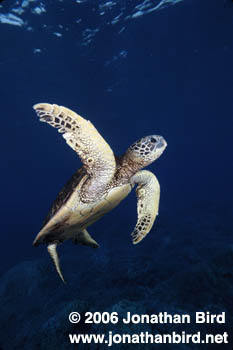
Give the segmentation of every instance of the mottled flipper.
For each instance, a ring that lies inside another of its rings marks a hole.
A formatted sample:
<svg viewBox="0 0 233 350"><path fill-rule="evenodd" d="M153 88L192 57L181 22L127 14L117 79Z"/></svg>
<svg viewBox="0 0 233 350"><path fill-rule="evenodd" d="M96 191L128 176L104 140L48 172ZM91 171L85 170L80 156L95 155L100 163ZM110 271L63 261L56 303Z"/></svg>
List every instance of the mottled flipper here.
<svg viewBox="0 0 233 350"><path fill-rule="evenodd" d="M136 189L136 193L138 200L137 204L138 220L133 232L132 231L133 244L137 244L148 234L152 227L156 217L158 215L158 211L160 194L160 186L158 181L155 175L149 171L144 170L136 173L132 178L133 184L138 184Z"/></svg>
<svg viewBox="0 0 233 350"><path fill-rule="evenodd" d="M62 133L68 145L77 153L90 177L86 184L85 189L83 192L83 202L90 202L95 200L102 196L107 184L110 182L115 172L116 166L114 155L110 147L90 121L83 118L71 110L62 106L55 105L55 104L40 103L33 106L41 121L46 122L52 126L58 128L58 132Z"/></svg>

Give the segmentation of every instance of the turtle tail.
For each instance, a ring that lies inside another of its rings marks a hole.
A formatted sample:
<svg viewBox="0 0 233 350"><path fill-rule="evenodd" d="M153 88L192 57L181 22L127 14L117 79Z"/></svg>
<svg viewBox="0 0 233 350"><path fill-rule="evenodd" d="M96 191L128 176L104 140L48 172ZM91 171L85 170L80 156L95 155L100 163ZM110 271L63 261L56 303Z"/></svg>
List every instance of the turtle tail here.
<svg viewBox="0 0 233 350"><path fill-rule="evenodd" d="M59 258L57 253L56 248L58 244L58 242L54 242L50 244L49 244L47 248L48 251L54 263L56 269L60 277L65 284L66 284L66 280L65 282L63 275L61 271Z"/></svg>

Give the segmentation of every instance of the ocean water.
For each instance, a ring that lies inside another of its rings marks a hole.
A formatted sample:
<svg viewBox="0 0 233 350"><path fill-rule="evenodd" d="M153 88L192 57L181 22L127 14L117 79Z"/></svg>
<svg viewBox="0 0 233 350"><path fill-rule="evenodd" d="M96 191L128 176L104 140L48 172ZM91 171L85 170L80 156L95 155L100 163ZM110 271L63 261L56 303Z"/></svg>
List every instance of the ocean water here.
<svg viewBox="0 0 233 350"><path fill-rule="evenodd" d="M232 253L233 167L232 145L233 135L233 2L229 0L112 0L16 1L2 0L0 4L0 34L1 163L1 202L0 289L2 314L0 318L0 349L68 349L76 347L69 343L69 333L135 333L148 331L153 333L198 332L221 334L228 332L228 343L205 345L207 349L232 349L233 310L231 301L233 296ZM32 108L38 102L56 103L74 110L92 122L117 155L121 155L136 140L146 135L159 134L166 139L168 146L161 157L147 168L157 175L161 188L160 212L150 233L140 244L133 247L130 236L137 218L135 190L115 209L90 227L89 231L100 245L99 249L77 246L67 242L59 247L62 267L68 284L64 286L57 275L44 245L34 249L32 243L56 195L70 177L82 165L79 159L56 130L44 123L40 123ZM68 316L70 311L88 312L117 312L120 317L128 312L146 314L162 312L195 314L199 310L215 314L226 313L226 323L181 325L167 324L151 325L147 324L127 325L98 324L86 325L83 320L78 325L69 323ZM158 349L200 349L200 344L163 344L157 345ZM76 344L81 349L106 349L107 344ZM113 348L143 348L145 344L114 344Z"/></svg>

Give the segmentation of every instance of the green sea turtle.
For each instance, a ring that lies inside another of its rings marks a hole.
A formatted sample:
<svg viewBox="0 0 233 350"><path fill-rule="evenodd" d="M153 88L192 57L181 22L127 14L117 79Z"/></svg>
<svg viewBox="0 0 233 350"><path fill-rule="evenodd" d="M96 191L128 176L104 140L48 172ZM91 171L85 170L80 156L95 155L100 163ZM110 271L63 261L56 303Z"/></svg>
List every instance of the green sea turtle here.
<svg viewBox="0 0 233 350"><path fill-rule="evenodd" d="M70 179L58 195L51 208L40 231L37 235L33 243L36 246L43 243L48 245L48 251L54 262L57 271L64 283L65 282L62 274L56 249L57 245L71 238L73 243L90 246L94 248L98 247L98 244L85 229L119 204L130 192L136 183L137 207L138 219L132 234L133 244L138 243L148 234L152 227L158 211L160 192L160 185L155 175L149 171L141 169L156 160L163 152L167 144L162 136L154 135L144 137L137 141L120 157L116 157L110 147L90 121L86 120L71 110L54 104L40 103L33 106L41 121L46 122L58 129L68 144L79 156L83 165Z"/></svg>

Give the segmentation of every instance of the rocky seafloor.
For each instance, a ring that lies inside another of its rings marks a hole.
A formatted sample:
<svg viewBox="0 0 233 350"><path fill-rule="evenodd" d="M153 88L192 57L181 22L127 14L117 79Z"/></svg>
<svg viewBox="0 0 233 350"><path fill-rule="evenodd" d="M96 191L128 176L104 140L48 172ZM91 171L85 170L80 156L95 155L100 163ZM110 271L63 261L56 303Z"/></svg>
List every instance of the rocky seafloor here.
<svg viewBox="0 0 233 350"><path fill-rule="evenodd" d="M175 272L170 264L162 269L153 256L128 256L117 252L105 251L100 254L98 250L91 250L84 248L83 252L79 257L65 251L61 257L61 261L66 278L68 282L65 286L58 277L50 260L45 258L37 261L29 261L18 264L2 276L0 282L0 300L1 307L0 330L0 349L4 350L31 349L98 349L111 348L104 344L82 344L74 345L69 343L69 334L107 333L111 331L121 334L125 333L136 334L147 331L152 334L178 332L195 333L199 331L203 334L207 333L218 334L229 332L229 344L207 344L203 347L199 344L152 344L115 344L112 348L121 349L201 349L232 349L233 317L233 248L229 247L216 256ZM117 325L107 324L85 324L82 319L79 324L73 324L68 321L68 314L73 311L78 311L83 318L85 312L105 311L118 313L120 319L129 311L133 314L152 314L166 311L172 314L190 314L192 319L196 311L208 311L212 313L226 312L226 324L220 324L182 324L134 324L126 325L119 321Z"/></svg>

